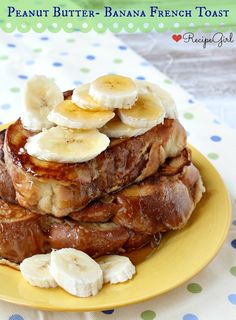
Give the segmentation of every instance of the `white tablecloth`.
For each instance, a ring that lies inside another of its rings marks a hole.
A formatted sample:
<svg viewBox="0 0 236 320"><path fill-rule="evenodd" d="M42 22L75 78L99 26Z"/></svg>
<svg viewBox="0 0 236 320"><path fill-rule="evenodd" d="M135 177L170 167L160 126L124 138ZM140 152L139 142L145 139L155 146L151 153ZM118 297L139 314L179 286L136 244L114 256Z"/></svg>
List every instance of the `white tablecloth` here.
<svg viewBox="0 0 236 320"><path fill-rule="evenodd" d="M83 34L79 33L69 34L64 33L52 34L37 34L33 33L21 34L7 34L0 32L0 122L4 123L15 119L20 115L22 104L23 89L27 78L35 74L43 74L54 78L63 91L106 73L121 73L139 79L146 79L159 84L165 89L170 91L176 101L179 112L180 120L188 132L189 142L207 156L221 174L229 190L234 211L232 224L226 242L214 260L203 270L190 281L166 294L143 303L104 312L74 313L42 312L0 301L0 320L76 320L80 319L113 320L119 319L168 320L231 320L236 319L236 189L236 171L235 167L236 149L236 132L220 122L191 96L130 49L111 34L98 35L93 33ZM191 284L195 284L195 294L191 288Z"/></svg>

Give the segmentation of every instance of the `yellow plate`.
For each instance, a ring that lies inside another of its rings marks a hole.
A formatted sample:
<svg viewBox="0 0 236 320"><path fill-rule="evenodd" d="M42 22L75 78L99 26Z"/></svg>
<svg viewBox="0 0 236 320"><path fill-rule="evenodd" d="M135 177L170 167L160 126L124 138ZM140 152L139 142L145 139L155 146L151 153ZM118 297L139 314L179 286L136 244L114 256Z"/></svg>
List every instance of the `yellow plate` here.
<svg viewBox="0 0 236 320"><path fill-rule="evenodd" d="M21 305L29 306L38 309L60 311L83 311L106 310L143 301L164 293L184 283L205 267L213 258L219 250L225 239L229 228L231 216L231 206L226 188L220 176L208 160L200 153L196 149L192 148L193 154L193 162L199 169L203 178L204 183L207 190L203 198L197 207L192 217L185 228L179 231L174 231L165 235L158 250L157 250L148 258L137 265L137 274L134 279L123 284L113 285L105 285L98 295L94 297L84 298L77 298L68 294L61 289L41 289L30 286L22 277L20 272L5 266L0 266L0 299ZM0 130L4 128L0 125Z"/></svg>

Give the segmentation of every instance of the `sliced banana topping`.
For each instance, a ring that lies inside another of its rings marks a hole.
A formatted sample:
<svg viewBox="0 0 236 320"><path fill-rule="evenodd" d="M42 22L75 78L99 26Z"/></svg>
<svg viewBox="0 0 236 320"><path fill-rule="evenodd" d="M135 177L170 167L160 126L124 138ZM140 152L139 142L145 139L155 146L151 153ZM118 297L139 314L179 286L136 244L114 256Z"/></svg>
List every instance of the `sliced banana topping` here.
<svg viewBox="0 0 236 320"><path fill-rule="evenodd" d="M33 131L39 131L45 128L49 128L53 126L53 123L47 119L49 112L58 104L64 100L63 94L59 88L52 79L39 75L41 76L35 76L28 80L26 85L24 106L25 108L24 114L21 118L23 126L27 129Z"/></svg>
<svg viewBox="0 0 236 320"><path fill-rule="evenodd" d="M40 131L44 128L49 128L53 126L54 124L50 121L43 115L42 116L39 114L35 117L36 116L32 115L32 112L24 111L21 116L21 121L25 129L36 132Z"/></svg>
<svg viewBox="0 0 236 320"><path fill-rule="evenodd" d="M89 91L90 83L88 83L80 86L73 90L72 98L71 98L73 102L81 108L96 111L101 111L108 109L103 107L99 104L89 95Z"/></svg>
<svg viewBox="0 0 236 320"><path fill-rule="evenodd" d="M161 87L155 84L151 83L147 81L140 80L136 80L136 84L138 89L138 93L142 95L145 94L152 94L155 96L159 97L165 110L165 117L168 118L173 119L177 119L178 115L175 103L173 99L169 93L161 88Z"/></svg>
<svg viewBox="0 0 236 320"><path fill-rule="evenodd" d="M131 279L136 272L135 267L131 262L130 259L124 256L114 255L109 255L98 259L98 262L103 272L103 278L105 283L109 283L113 284L127 281L127 280Z"/></svg>
<svg viewBox="0 0 236 320"><path fill-rule="evenodd" d="M92 82L89 88L89 94L98 104L107 109L112 109L118 108L129 109L135 102L137 98L137 94L138 94L136 85L134 81L130 78L118 75L106 75L98 78Z"/></svg>
<svg viewBox="0 0 236 320"><path fill-rule="evenodd" d="M102 287L103 283L103 274L99 264L83 252L75 249L67 248L69 249L63 249L51 252L51 256L50 271L52 275L58 284L58 285L71 294L80 297L87 297L92 295L96 295Z"/></svg>
<svg viewBox="0 0 236 320"><path fill-rule="evenodd" d="M23 126L27 129L33 131L43 131L28 139L25 148L29 154L43 160L70 163L87 161L93 158L106 149L109 144L109 137L113 138L134 137L143 134L158 124L163 122L164 118L177 118L177 113L174 101L168 93L157 85L146 81L134 81L126 76L114 75L105 75L98 78L91 83L84 84L75 89L70 100L64 100L62 92L52 79L42 76L35 76L28 81L25 93L25 109L21 118ZM55 124L60 127L52 128ZM95 129L100 129L101 133Z"/></svg>
<svg viewBox="0 0 236 320"><path fill-rule="evenodd" d="M118 114L123 123L136 128L151 128L158 124L163 122L165 115L165 111L160 100L157 96L153 96L153 94L140 94L136 102L131 109L123 110L125 109L118 110Z"/></svg>
<svg viewBox="0 0 236 320"><path fill-rule="evenodd" d="M42 160L51 161L62 163L69 163L84 162L94 158L108 147L110 141L108 137L100 132L96 129L85 130L73 129L58 126L43 131L29 138L25 146L26 151L32 156Z"/></svg>
<svg viewBox="0 0 236 320"><path fill-rule="evenodd" d="M116 117L111 120L104 126L100 129L100 131L108 136L108 137L113 138L122 138L135 137L140 135L143 134L149 130L151 129L149 128L135 128L130 126L123 123L117 115Z"/></svg>
<svg viewBox="0 0 236 320"><path fill-rule="evenodd" d="M57 284L53 277L49 271L49 266L51 258L51 254L39 254L33 256L29 258L24 259L22 263L20 265L20 270L25 280L31 284L31 285L43 288L48 288L52 287L52 288L57 286Z"/></svg>
<svg viewBox="0 0 236 320"><path fill-rule="evenodd" d="M104 125L116 115L113 112L108 110L102 111L91 111L82 109L70 100L66 100L59 104L49 113L48 118L50 121L56 123L57 125L64 126L69 128L86 129L100 128Z"/></svg>

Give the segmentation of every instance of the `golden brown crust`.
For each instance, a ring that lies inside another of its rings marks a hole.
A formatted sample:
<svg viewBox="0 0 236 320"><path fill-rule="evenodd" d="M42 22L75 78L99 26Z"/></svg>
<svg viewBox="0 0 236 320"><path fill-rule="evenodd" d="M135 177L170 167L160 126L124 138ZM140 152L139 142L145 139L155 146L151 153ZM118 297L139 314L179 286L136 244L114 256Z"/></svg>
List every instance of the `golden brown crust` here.
<svg viewBox="0 0 236 320"><path fill-rule="evenodd" d="M172 176L153 176L147 179L138 185L134 185L129 188L125 189L118 194L116 200L121 208L113 217L113 221L125 227L133 230L137 232L143 232L151 234L154 234L158 232L165 232L169 230L182 228L186 224L202 194L203 189L199 189L201 184L201 178L197 169L192 165L185 167L183 172Z"/></svg>
<svg viewBox="0 0 236 320"><path fill-rule="evenodd" d="M16 203L16 195L15 190L10 177L8 173L4 162L0 160L0 198L1 198L10 203Z"/></svg>
<svg viewBox="0 0 236 320"><path fill-rule="evenodd" d="M53 249L70 248L75 248L83 251L93 257L97 257L105 254L116 253L121 253L127 250L136 249L150 242L152 238L148 235L144 234L138 234L112 222L102 223L81 223L67 219L60 219L45 215L46 216L39 215L17 205L9 204L0 199L0 264L6 264L14 267L24 259L35 254L40 254L49 252Z"/></svg>
<svg viewBox="0 0 236 320"><path fill-rule="evenodd" d="M155 238L159 232L184 227L203 192L202 183L198 170L192 165L184 167L183 172L170 176L164 176L154 175L138 185L137 184L118 192L104 202L96 202L91 205L86 217L86 208L82 212L83 221L97 221L109 215L109 208L111 208L113 222L100 223L89 223L79 222L80 216L72 215L77 221L68 218L62 219L47 215L39 215L17 205L9 204L0 199L0 256L18 264L25 258L34 254L48 252L53 248L58 249L66 247L71 247L82 250L94 257L106 254L123 252L140 248ZM93 220L93 210L101 210L97 217Z"/></svg>
<svg viewBox="0 0 236 320"><path fill-rule="evenodd" d="M191 163L192 158L191 151L189 148L185 148L180 154L179 156L175 157L171 157L166 159L165 163L160 167L158 171L159 175L170 176L170 175L174 175L178 173L181 173L184 167L185 166L189 166Z"/></svg>
<svg viewBox="0 0 236 320"><path fill-rule="evenodd" d="M5 130L4 130L0 132L0 198L1 198L6 201L12 203L16 203L16 195L15 190L12 183L11 179L7 171L4 160L4 154L3 149L5 134Z"/></svg>
<svg viewBox="0 0 236 320"><path fill-rule="evenodd" d="M128 139L119 139L111 143L110 147L95 158L85 163L77 164L64 164L42 161L28 155L23 148L28 137L34 133L25 130L19 120L9 127L7 131L4 150L6 163L8 171L12 179L18 201L22 206L38 212L42 214L51 214L58 217L65 216L74 211L80 210L93 200L120 189L136 181L140 181L155 173L167 157L173 157L179 155L186 145L186 135L184 129L177 120L166 119L164 123L157 126L140 136Z"/></svg>
<svg viewBox="0 0 236 320"><path fill-rule="evenodd" d="M25 258L33 255L39 253L43 253L47 252L49 248L48 248L46 236L42 231L40 222L41 216L21 207L17 205L7 203L0 199L0 256L11 261L15 263L19 263Z"/></svg>
<svg viewBox="0 0 236 320"><path fill-rule="evenodd" d="M51 247L55 249L68 248L73 248L84 251L92 257L96 257L107 254L122 252L122 248L129 238L129 234L126 228L123 227L111 222L105 223L84 223L79 224L75 222L69 222L65 220L62 224L54 224L51 229L50 234L50 243Z"/></svg>
<svg viewBox="0 0 236 320"><path fill-rule="evenodd" d="M111 203L104 203L101 201L95 201L95 202L89 205L85 208L80 211L74 212L70 214L70 217L74 220L81 222L95 222L93 223L100 222L106 222L110 220L116 213L120 207L118 204L110 202ZM111 196L112 197L112 201L114 201L115 197Z"/></svg>
<svg viewBox="0 0 236 320"><path fill-rule="evenodd" d="M129 238L125 244L124 243L123 249L124 251L128 251L128 252L139 249L143 247L154 240L154 236L146 233L138 233L131 230L129 230Z"/></svg>
<svg viewBox="0 0 236 320"><path fill-rule="evenodd" d="M4 161L4 156L3 147L4 143L5 135L6 130L2 130L1 132L0 130L0 161Z"/></svg>
<svg viewBox="0 0 236 320"><path fill-rule="evenodd" d="M194 190L198 190L197 185L201 180L198 170L194 166L190 166L191 162L191 153L189 149L184 149L178 157L167 159L165 163L161 166L156 174L146 179L141 184L134 184L104 199L98 200L87 206L85 209L69 214L72 219L82 222L104 222L113 219L113 221L138 232L153 234L160 231L164 231L175 228L180 228L188 218L194 205L199 201L202 193L201 189L198 196Z"/></svg>

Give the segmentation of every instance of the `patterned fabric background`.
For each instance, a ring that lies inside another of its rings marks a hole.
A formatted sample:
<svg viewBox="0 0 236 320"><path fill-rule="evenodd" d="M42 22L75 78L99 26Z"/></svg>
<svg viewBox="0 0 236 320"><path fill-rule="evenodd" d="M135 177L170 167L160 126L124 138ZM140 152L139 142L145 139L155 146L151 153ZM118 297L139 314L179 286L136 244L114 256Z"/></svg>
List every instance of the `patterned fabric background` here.
<svg viewBox="0 0 236 320"><path fill-rule="evenodd" d="M0 97L0 122L4 123L14 120L20 115L25 81L34 74L44 74L55 79L62 90L68 89L106 73L120 73L139 79L145 79L157 83L170 92L176 101L179 113L180 120L188 132L189 142L202 152L211 161L221 174L229 190L233 207L233 220L227 240L217 256L208 266L190 281L166 294L146 302L114 310L109 310L101 312L77 313L42 312L0 301L0 320L70 320L81 319L96 320L136 319L145 320L216 320L220 319L231 320L236 319L236 190L235 186L236 174L234 160L236 156L236 132L215 119L205 107L201 105L191 96L130 49L111 34L98 35L92 32L88 34L68 34L64 33L56 34L35 34L31 33L23 34L8 34L0 33Z"/></svg>

